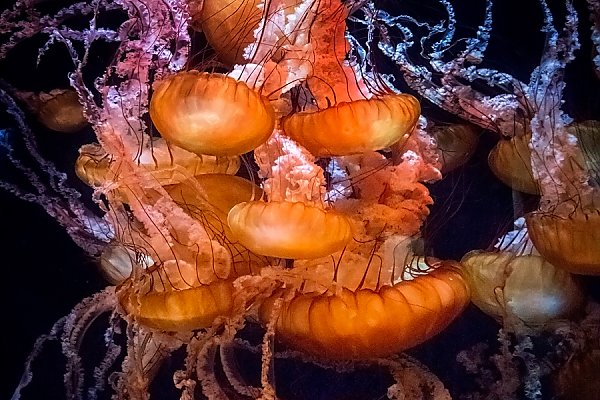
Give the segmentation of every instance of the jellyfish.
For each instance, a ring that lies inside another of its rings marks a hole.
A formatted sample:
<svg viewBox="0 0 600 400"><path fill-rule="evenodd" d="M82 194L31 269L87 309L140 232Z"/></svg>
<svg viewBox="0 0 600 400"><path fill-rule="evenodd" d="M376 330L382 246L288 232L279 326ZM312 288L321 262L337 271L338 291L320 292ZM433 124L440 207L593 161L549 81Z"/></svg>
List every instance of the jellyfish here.
<svg viewBox="0 0 600 400"><path fill-rule="evenodd" d="M40 122L46 127L54 131L65 133L73 133L82 130L88 123L84 116L82 107L78 100L77 93L71 89L54 89L47 93L43 92L38 94L30 92L17 93L17 97L24 101Z"/></svg>
<svg viewBox="0 0 600 400"><path fill-rule="evenodd" d="M466 124L453 124L445 126L440 125L431 127L430 132L436 141L437 147L440 153L442 167L440 171L445 174L462 166L471 158L474 153L478 143L478 130L475 126Z"/></svg>
<svg viewBox="0 0 600 400"><path fill-rule="evenodd" d="M306 113L295 113L283 119L283 130L290 137L302 145L315 156L342 156L380 150L405 141L417 122L420 112L420 107L417 100L412 95L401 94L397 95L386 95L376 98L341 103L321 111ZM326 136L318 133L323 132L331 132Z"/></svg>
<svg viewBox="0 0 600 400"><path fill-rule="evenodd" d="M554 328L553 324L570 320L575 320L582 315L585 302L585 295L579 282L572 274L551 264L540 255L532 244L523 226L525 221L522 217L516 224L520 229L510 232L499 240L496 252L473 251L465 255L462 260L469 284L473 291L472 300L482 311L498 320L509 329L518 329L529 328L535 330Z"/></svg>
<svg viewBox="0 0 600 400"><path fill-rule="evenodd" d="M436 266L433 261L434 269L424 275L400 281L392 286L384 285L374 290L360 287L352 291L344 287L347 283L339 279L335 282L342 288L333 293L308 292L296 295L277 304L277 295L263 304L260 312L263 319L268 320L278 306L277 314L276 331L281 340L316 357L331 359L352 360L387 356L410 348L427 340L445 328L465 307L469 298L469 291L456 265L448 264Z"/></svg>
<svg viewBox="0 0 600 400"><path fill-rule="evenodd" d="M216 74L201 74L196 71L178 73L162 82L153 94L149 109L153 124L157 127L163 138L189 151L202 155L226 156L239 155L252 150L267 139L271 133L274 125L274 117L270 104L261 98L259 94L251 90L243 83L229 77Z"/></svg>
<svg viewBox="0 0 600 400"><path fill-rule="evenodd" d="M235 174L240 166L239 157L234 156L228 157L218 157L207 155L197 155L173 145L168 145L163 139L157 139L149 142L141 152L135 156L135 162L150 171L150 173L162 186L171 185L182 182L190 177L211 173L218 173ZM79 150L80 154L75 165L76 174L85 183L92 187L101 186L114 179L118 176L118 172L115 161L112 156L105 151L97 144L83 145Z"/></svg>

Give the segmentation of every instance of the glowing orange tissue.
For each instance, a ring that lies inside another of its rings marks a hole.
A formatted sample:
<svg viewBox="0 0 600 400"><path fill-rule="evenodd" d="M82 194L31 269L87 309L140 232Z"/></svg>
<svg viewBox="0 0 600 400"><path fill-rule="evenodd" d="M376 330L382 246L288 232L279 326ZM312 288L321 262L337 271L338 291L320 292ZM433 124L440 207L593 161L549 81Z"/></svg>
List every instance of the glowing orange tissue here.
<svg viewBox="0 0 600 400"><path fill-rule="evenodd" d="M447 327L454 318L460 314L471 298L469 289L458 268L450 262L444 262L438 268L426 275L422 275L374 290L363 288L354 291L344 288L338 293L302 293L282 302L281 308L276 314L276 332L279 339L291 346L321 358L345 360L383 357L408 349L429 339ZM260 315L263 320L270 320L277 295L262 304Z"/></svg>
<svg viewBox="0 0 600 400"><path fill-rule="evenodd" d="M146 326L157 329L169 331L187 331L210 327L217 317L230 315L233 308L232 296L233 290L232 280L218 280L210 284L181 290L149 291L142 293L137 293L129 289L123 291L120 300L126 311L135 317L137 321Z"/></svg>
<svg viewBox="0 0 600 400"><path fill-rule="evenodd" d="M342 102L329 108L313 113L295 113L283 119L283 129L287 135L308 149L313 155L321 157L328 156L340 156L380 150L407 139L409 134L415 126L420 114L420 104L416 98L407 94L393 94L367 100L360 100L349 102Z"/></svg>
<svg viewBox="0 0 600 400"><path fill-rule="evenodd" d="M352 238L352 229L348 220L345 216L332 210L325 210L299 202L272 202L252 201L239 204L232 208L228 216L229 226L235 238L243 245L255 253L274 257L300 259L310 259L325 256L342 249Z"/></svg>
<svg viewBox="0 0 600 400"><path fill-rule="evenodd" d="M267 140L273 130L275 118L273 110L268 101L244 83L221 74L201 73L197 71L177 73L159 84L150 102L150 114L152 121L164 139L194 153L221 156L239 155L252 150Z"/></svg>
<svg viewBox="0 0 600 400"><path fill-rule="evenodd" d="M262 14L258 6L260 2L256 0L192 0L190 4L191 24L195 27L201 29L205 35L208 42L217 54L220 60L230 65L241 64L245 61L243 56L244 50L248 45L254 42L254 32L260 22Z"/></svg>

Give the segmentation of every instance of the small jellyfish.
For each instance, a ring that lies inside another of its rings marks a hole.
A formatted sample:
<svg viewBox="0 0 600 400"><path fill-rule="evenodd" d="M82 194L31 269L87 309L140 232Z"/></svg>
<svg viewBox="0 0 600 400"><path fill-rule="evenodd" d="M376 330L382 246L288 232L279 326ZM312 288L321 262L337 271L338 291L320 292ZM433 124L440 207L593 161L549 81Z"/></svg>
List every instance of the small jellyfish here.
<svg viewBox="0 0 600 400"><path fill-rule="evenodd" d="M527 225L531 239L542 256L554 265L576 274L589 275L600 275L600 209L583 209L578 208L567 215L559 215L551 212L537 211L526 215Z"/></svg>
<svg viewBox="0 0 600 400"><path fill-rule="evenodd" d="M249 88L245 83L220 74L208 73L201 73L197 71L189 71L176 74L160 82L152 97L149 110L152 121L164 139L184 149L199 155L228 156L240 155L252 150L267 140L273 130L275 122L274 112L269 102L257 92Z"/></svg>
<svg viewBox="0 0 600 400"><path fill-rule="evenodd" d="M497 178L513 189L525 193L537 195L541 194L539 184L534 177L531 162L532 153L530 143L532 138L530 128L526 128L526 132L522 134L517 134L511 138L500 140L489 154L488 161L490 168ZM572 154L572 163L577 164L588 171L593 179L598 179L600 168L600 141L598 137L598 123L594 121L585 121L580 123L574 123L566 127L566 131L577 139L581 153Z"/></svg>
<svg viewBox="0 0 600 400"><path fill-rule="evenodd" d="M86 126L88 122L83 113L83 107L80 103L77 93L72 89L55 89L47 93L43 92L36 94L27 92L23 93L18 93L17 96L26 103L28 107L34 114L40 123L49 129L59 132L68 133L78 132Z"/></svg>
<svg viewBox="0 0 600 400"><path fill-rule="evenodd" d="M209 173L218 173L235 174L238 170L241 163L238 156L219 157L195 154L173 145L169 145L161 138L156 138L149 143L136 155L135 162L150 173L152 177L162 185L167 185L179 183L191 177ZM99 144L87 144L80 149L80 154L75 165L75 172L80 179L91 187L101 186L109 180L115 180L119 171L112 156L105 151Z"/></svg>
<svg viewBox="0 0 600 400"><path fill-rule="evenodd" d="M454 125L440 126L442 125L433 126L429 131L435 140L440 153L442 166L441 171L443 175L465 164L471 157L475 151L478 143L478 130L474 125L460 124L452 124Z"/></svg>
<svg viewBox="0 0 600 400"><path fill-rule="evenodd" d="M134 251L122 245L118 241L114 241L105 247L100 256L99 265L101 272L108 282L113 285L118 285L122 283L130 277L135 265L147 266L152 264L151 259L146 256L142 261Z"/></svg>
<svg viewBox="0 0 600 400"><path fill-rule="evenodd" d="M488 163L495 176L514 190L530 194L538 195L540 192L539 186L534 177L531 164L531 151L528 144L531 140L531 133L520 135L516 135L509 139L501 139L491 151L488 158Z"/></svg>

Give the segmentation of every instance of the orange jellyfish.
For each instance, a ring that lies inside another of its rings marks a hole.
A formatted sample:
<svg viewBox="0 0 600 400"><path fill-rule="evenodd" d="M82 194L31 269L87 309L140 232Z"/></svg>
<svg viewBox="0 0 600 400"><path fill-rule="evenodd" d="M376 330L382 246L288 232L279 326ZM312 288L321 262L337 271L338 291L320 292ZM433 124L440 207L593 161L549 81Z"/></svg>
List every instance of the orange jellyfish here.
<svg viewBox="0 0 600 400"><path fill-rule="evenodd" d="M142 325L165 331L180 331L185 332L210 327L218 317L226 317L231 315L233 308L233 294L234 290L232 280L217 280L209 284L204 284L180 290L157 290L150 287L141 288L142 293L137 293L133 286L128 286L129 281L121 287L120 302L127 313Z"/></svg>
<svg viewBox="0 0 600 400"><path fill-rule="evenodd" d="M540 194L540 187L534 176L531 161L532 154L529 144L532 138L531 129L527 124L524 128L517 123L515 135L509 139L500 140L489 154L488 161L491 170L501 181L515 190L536 195ZM574 154L571 162L585 167L590 171L598 171L598 141L595 137L594 130L594 121L588 121L581 123L575 123L565 128L568 132L576 137L580 144L581 153Z"/></svg>
<svg viewBox="0 0 600 400"><path fill-rule="evenodd" d="M491 151L488 158L488 163L493 173L505 184L518 191L531 194L540 194L540 190L538 184L534 178L531 163L531 151L528 146L531 139L531 133L518 134L507 140L501 139Z"/></svg>
<svg viewBox="0 0 600 400"><path fill-rule="evenodd" d="M59 132L68 133L72 133L82 130L88 123L83 112L83 108L79 101L77 93L72 89L55 89L47 93L43 92L37 94L26 92L20 92L16 95L26 103L28 107L35 115L39 122L49 129Z"/></svg>
<svg viewBox="0 0 600 400"><path fill-rule="evenodd" d="M492 252L472 251L461 260L467 280L471 288L473 303L484 312L513 329L520 323L534 329L552 328L552 324L560 320L576 317L581 313L585 302L585 296L581 287L575 278L568 272L556 267L538 255L532 254L519 255L509 252Z"/></svg>
<svg viewBox="0 0 600 400"><path fill-rule="evenodd" d="M394 95L390 94L367 100L359 100L351 102L343 102L329 108L320 111L309 113L295 113L283 119L283 129L286 134L308 149L312 154L319 157L348 155L383 149L401 141L405 141L412 130L415 126L420 114L420 106L418 100L412 96L407 94Z"/></svg>
<svg viewBox="0 0 600 400"><path fill-rule="evenodd" d="M432 127L429 132L436 140L437 147L440 153L442 166L441 173L445 174L465 164L471 157L474 153L478 142L478 131L474 125L460 124L454 124L446 126L437 125Z"/></svg>
<svg viewBox="0 0 600 400"><path fill-rule="evenodd" d="M176 203L193 218L199 221L206 229L209 241L216 241L209 244L210 251L201 251L201 244L187 248L177 243L170 246L173 251L174 259L163 260L160 264L150 266L140 279L133 279L125 282L120 289L121 304L139 323L154 328L169 331L187 331L210 327L218 317L230 317L234 311L234 279L242 275L254 273L267 264L267 260L250 253L244 248L231 242L225 219L230 208L241 202L251 199L256 195L260 195L260 189L242 178L225 174L206 174L188 181L166 187L167 191ZM184 237L183 233L175 233L175 237Z"/></svg>
<svg viewBox="0 0 600 400"><path fill-rule="evenodd" d="M537 211L526 215L527 225L531 239L540 253L551 263L559 267L576 274L591 275L600 275L600 208L590 209L577 209L567 215L558 215L551 212Z"/></svg>
<svg viewBox="0 0 600 400"><path fill-rule="evenodd" d="M352 239L352 229L345 216L332 210L327 210L297 202L272 202L255 201L238 204L230 212L228 218L228 224L235 238L246 247L256 253L275 257L295 259L305 259L316 258L328 255L342 249Z"/></svg>
<svg viewBox="0 0 600 400"><path fill-rule="evenodd" d="M247 46L254 42L254 32L261 21L262 13L258 6L260 2L256 0L191 0L189 4L190 10L191 24L194 28L202 31L211 47L215 50L219 59L228 65L241 64L245 61L244 51Z"/></svg>
<svg viewBox="0 0 600 400"><path fill-rule="evenodd" d="M268 139L274 127L274 114L271 105L258 93L248 87L245 83L223 75L190 71L176 74L161 82L152 97L150 105L150 114L152 121L164 139L182 148L199 155L230 156L242 154L252 150Z"/></svg>
<svg viewBox="0 0 600 400"><path fill-rule="evenodd" d="M538 133L540 137L532 139L531 161L542 191L539 209L525 216L530 237L535 246L542 256L554 265L576 274L589 275L600 275L600 198L600 192L597 185L598 173L598 131L596 123L589 121L567 127L558 125L555 131ZM547 144L549 137L553 141Z"/></svg>
<svg viewBox="0 0 600 400"><path fill-rule="evenodd" d="M298 293L289 298L283 291L272 297L261 306L260 315L265 322L275 317L275 328L278 338L292 347L304 351L317 357L335 360L353 360L388 356L415 346L426 341L444 329L459 315L469 302L469 289L463 278L458 263L434 261L432 270L394 284L379 287L350 290L344 287L340 290L332 289L326 292ZM338 278L337 284L342 286L346 283Z"/></svg>
<svg viewBox="0 0 600 400"><path fill-rule="evenodd" d="M195 154L173 145L169 145L160 137L149 142L135 157L134 162L148 172L161 185L168 185L178 183L191 177L209 173L220 173L235 174L239 169L240 161L238 156L220 157ZM80 149L80 154L75 164L75 171L78 177L91 187L101 186L108 181L117 179L119 171L114 159L99 144L87 144Z"/></svg>

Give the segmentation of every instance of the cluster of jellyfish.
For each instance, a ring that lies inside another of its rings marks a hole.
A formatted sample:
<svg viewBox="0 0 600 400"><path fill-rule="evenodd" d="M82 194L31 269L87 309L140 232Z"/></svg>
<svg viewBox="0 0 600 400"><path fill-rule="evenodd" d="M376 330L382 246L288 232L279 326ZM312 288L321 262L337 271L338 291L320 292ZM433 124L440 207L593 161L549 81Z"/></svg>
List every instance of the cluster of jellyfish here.
<svg viewBox="0 0 600 400"><path fill-rule="evenodd" d="M96 259L110 286L80 303L35 345L12 399L20 399L35 378L35 359L46 339L60 339L67 362L64 381L66 398L149 399L155 379L170 358L182 362L170 378L181 399L280 398L275 364L290 358L348 375L355 369L375 367L386 370L392 380L383 396L395 399L451 399L453 395L425 365L402 353L426 342L447 328L471 303L500 324L495 351L480 345L461 351L456 357L479 387L454 398L483 399L542 398L542 390L550 390L557 399L594 399L598 392L597 372L600 361L600 309L588 299L580 276L600 274L600 121L575 121L563 111L564 70L580 49L579 14L589 17L592 49L600 48L600 4L593 0L575 7L569 0L559 6L563 28L559 32L552 10L544 0L538 4L546 39L543 55L528 84L483 63L492 28L493 1L486 0L481 23L472 38L456 40L457 22L453 5L447 0L432 2L445 17L437 24L391 13L388 2L325 0L93 0L53 8L41 1L20 1L0 14L0 62L30 37L45 36L38 58L54 46L65 46L75 67L68 74L71 87L46 93L25 93L2 81L0 99L20 125L27 150L51 177L53 193L40 190L46 184L10 152L10 142L2 138L9 159L39 192L27 194L9 181L0 186L43 207L67 229L74 241ZM515 230L502 233L488 249L468 252L460 261L440 259L428 254L423 228L434 202L427 185L467 162L477 148L479 136L493 134L501 134L488 159L490 170L518 196L529 196L534 208L515 210ZM71 169L92 191L95 210L75 196L58 170L40 156L19 104L50 130L72 133L91 126L98 142L83 145ZM80 346L91 325L108 313L103 356L90 378ZM92 76L91 59L100 41L114 52L105 70ZM463 122L437 125L420 112L423 104L437 107ZM259 364L253 380L244 375L241 359ZM396 73L377 68L379 59L392 60ZM247 340L244 331L258 328L259 341ZM588 66L600 75L600 55ZM86 25L69 25L75 17Z"/></svg>

